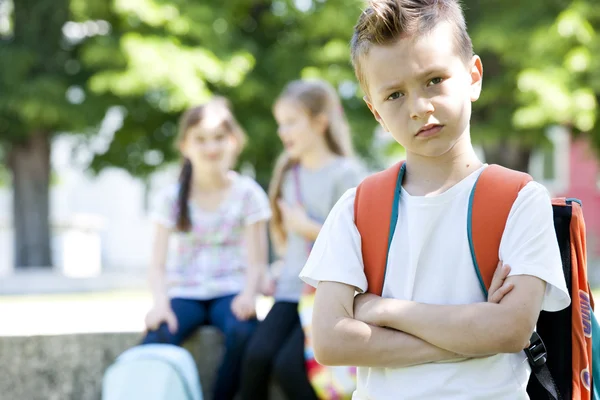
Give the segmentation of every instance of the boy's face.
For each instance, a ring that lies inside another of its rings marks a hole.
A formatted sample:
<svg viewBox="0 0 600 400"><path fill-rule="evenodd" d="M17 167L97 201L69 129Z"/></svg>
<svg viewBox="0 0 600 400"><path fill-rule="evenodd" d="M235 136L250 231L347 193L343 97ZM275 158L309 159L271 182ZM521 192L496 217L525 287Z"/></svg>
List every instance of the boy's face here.
<svg viewBox="0 0 600 400"><path fill-rule="evenodd" d="M406 38L385 46L373 46L362 60L363 73L368 87L365 100L379 123L406 149L407 153L428 157L438 157L452 150L461 137L469 134L469 122L471 114L471 103L479 98L482 78L482 68L480 60L476 55L467 66L460 57L457 50L452 25L444 23L433 29L430 33L418 38Z"/></svg>

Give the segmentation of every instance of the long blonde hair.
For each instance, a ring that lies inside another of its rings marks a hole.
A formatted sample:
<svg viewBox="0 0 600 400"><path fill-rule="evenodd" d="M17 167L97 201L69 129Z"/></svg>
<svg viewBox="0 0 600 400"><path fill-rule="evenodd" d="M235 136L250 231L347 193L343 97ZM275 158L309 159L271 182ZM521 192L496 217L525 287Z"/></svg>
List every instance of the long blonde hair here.
<svg viewBox="0 0 600 400"><path fill-rule="evenodd" d="M210 118L213 125L220 126L235 139L237 147L234 156L234 160L231 160L232 166L246 144L247 138L244 131L232 113L230 103L224 97L214 97L213 99L204 104L190 108L181 117L179 123L179 131L175 142L177 149L184 142L190 129L198 125L203 123ZM179 178L180 185L177 202L177 210L176 231L185 232L191 230L191 222L188 205L188 201L191 189L191 184L193 169L190 160L184 158Z"/></svg>
<svg viewBox="0 0 600 400"><path fill-rule="evenodd" d="M312 118L322 115L326 116L328 124L325 134L325 141L330 151L338 156L348 157L354 154L349 126L339 97L333 87L324 80L296 80L288 84L278 98L275 104L283 100L291 100L301 105ZM277 253L281 255L285 248L287 233L284 228L281 214L277 202L281 195L284 174L296 163L285 151L277 158L269 188L269 199L273 214L270 221L271 235Z"/></svg>

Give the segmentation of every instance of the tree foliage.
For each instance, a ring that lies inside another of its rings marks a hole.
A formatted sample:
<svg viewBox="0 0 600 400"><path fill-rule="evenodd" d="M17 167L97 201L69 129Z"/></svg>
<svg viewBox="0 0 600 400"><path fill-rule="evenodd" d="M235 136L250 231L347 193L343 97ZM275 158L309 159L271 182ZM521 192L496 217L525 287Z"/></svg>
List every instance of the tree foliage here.
<svg viewBox="0 0 600 400"><path fill-rule="evenodd" d="M233 0L225 2L173 0L0 0L0 158L7 161L17 148L23 151L36 135L78 134L94 153L90 168L96 172L111 166L123 168L137 176L146 177L166 162L175 161L178 155L171 145L181 112L217 93L228 97L251 140L240 161L254 165L259 182L267 184L275 158L281 149L271 111L274 100L287 82L302 77L322 77L333 83L341 94L359 153L376 161L370 143L376 124L365 105L349 62L348 40L364 2L359 0ZM557 123L590 135L596 148L600 150L600 133L597 120L600 91L600 8L595 0L533 0L526 2L514 0L463 0L475 51L482 57L484 66L484 91L474 108L472 135L475 142L483 143L489 155L510 151L514 156L502 158L506 165L524 169L532 148L546 144L545 129ZM122 116L109 147L94 146L94 135L101 130L101 122L116 113ZM40 169L38 191L47 190L47 179ZM35 176L13 171L12 176Z"/></svg>
<svg viewBox="0 0 600 400"><path fill-rule="evenodd" d="M95 157L93 168L100 169L109 165L122 166L138 176L153 172L157 160L173 160L178 156L171 146L178 115L186 108L205 100L214 93L224 95L232 101L236 115L249 133L250 144L242 156L242 162L248 162L255 167L259 181L267 184L274 159L281 149L271 111L274 100L287 82L302 77L324 77L338 87L345 98L345 106L353 126L357 145L362 153L366 152L374 123L358 94L348 56L348 37L360 8L357 1L332 0L318 2L304 1L257 1L241 0L208 5L202 2L146 0L116 0L112 9L101 18L109 18L113 28L110 37L99 37L89 42L83 55L86 65L98 71L89 81L89 89L97 93L114 95L126 109L125 121L108 151ZM119 54L109 61L100 54Z"/></svg>

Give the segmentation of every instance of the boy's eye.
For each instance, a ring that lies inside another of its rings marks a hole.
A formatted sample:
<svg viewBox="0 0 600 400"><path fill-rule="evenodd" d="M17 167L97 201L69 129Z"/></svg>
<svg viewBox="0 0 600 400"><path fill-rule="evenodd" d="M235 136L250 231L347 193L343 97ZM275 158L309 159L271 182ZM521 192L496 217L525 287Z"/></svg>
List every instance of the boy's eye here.
<svg viewBox="0 0 600 400"><path fill-rule="evenodd" d="M395 92L391 94L387 99L388 100L394 100L400 98L402 95L403 94L399 92Z"/></svg>
<svg viewBox="0 0 600 400"><path fill-rule="evenodd" d="M428 86L435 85L437 85L443 82L443 78L436 77L436 78L431 79Z"/></svg>

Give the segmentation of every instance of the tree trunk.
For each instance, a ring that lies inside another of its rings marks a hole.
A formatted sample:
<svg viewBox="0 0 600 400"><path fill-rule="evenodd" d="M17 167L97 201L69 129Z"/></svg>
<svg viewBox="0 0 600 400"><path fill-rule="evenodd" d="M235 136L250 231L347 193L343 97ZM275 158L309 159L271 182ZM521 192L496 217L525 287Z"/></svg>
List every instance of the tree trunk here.
<svg viewBox="0 0 600 400"><path fill-rule="evenodd" d="M532 151L530 147L525 147L516 143L509 143L505 141L502 141L493 145L484 145L483 147L486 163L491 164L498 164L508 168L524 172L528 172L530 159Z"/></svg>
<svg viewBox="0 0 600 400"><path fill-rule="evenodd" d="M50 240L49 207L50 155L50 135L45 132L36 132L23 142L16 142L10 150L8 162L12 174L13 190L13 221L15 236L15 268L36 267L52 267Z"/></svg>

